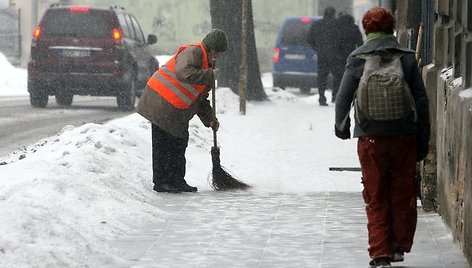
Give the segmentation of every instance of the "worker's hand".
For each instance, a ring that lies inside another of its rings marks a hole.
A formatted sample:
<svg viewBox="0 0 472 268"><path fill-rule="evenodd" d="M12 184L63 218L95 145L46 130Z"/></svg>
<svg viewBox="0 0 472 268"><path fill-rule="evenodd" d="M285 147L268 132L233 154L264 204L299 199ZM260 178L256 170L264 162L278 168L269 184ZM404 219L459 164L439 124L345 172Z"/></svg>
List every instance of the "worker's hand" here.
<svg viewBox="0 0 472 268"><path fill-rule="evenodd" d="M214 68L213 71L214 76L214 80L217 80L219 76L220 70L219 68Z"/></svg>
<svg viewBox="0 0 472 268"><path fill-rule="evenodd" d="M210 128L211 126L212 130L216 132L217 131L218 131L220 124L218 120L219 119L216 119L210 123Z"/></svg>

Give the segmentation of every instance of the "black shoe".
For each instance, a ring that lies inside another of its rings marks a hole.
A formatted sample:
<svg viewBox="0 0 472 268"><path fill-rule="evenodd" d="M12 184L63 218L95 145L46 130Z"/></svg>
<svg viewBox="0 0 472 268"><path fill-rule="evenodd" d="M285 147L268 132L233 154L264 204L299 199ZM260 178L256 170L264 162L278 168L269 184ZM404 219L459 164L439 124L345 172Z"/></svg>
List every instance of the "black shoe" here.
<svg viewBox="0 0 472 268"><path fill-rule="evenodd" d="M179 193L182 191L179 189L178 188L166 183L162 184L154 185L153 190L157 192L174 193Z"/></svg>
<svg viewBox="0 0 472 268"><path fill-rule="evenodd" d="M404 251L397 247L394 252L393 259L392 257L391 262L403 262L404 260Z"/></svg>
<svg viewBox="0 0 472 268"><path fill-rule="evenodd" d="M322 106L328 106L326 97L324 95L320 95L318 100L321 107Z"/></svg>
<svg viewBox="0 0 472 268"><path fill-rule="evenodd" d="M195 187L189 185L184 181L180 183L176 185L175 185L177 189L183 192L197 192L199 188Z"/></svg>
<svg viewBox="0 0 472 268"><path fill-rule="evenodd" d="M390 259L387 257L379 257L374 259L369 262L369 267L372 268L383 268L392 267L390 263Z"/></svg>

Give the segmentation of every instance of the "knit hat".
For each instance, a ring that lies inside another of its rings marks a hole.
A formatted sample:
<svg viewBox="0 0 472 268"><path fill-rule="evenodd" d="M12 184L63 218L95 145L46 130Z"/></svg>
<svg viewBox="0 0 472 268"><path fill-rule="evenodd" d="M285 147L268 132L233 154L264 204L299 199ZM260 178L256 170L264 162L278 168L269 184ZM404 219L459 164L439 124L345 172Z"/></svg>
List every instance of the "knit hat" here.
<svg viewBox="0 0 472 268"><path fill-rule="evenodd" d="M226 35L222 30L218 29L214 29L208 33L201 42L210 50L212 50L216 52L222 52L226 51L227 47L227 43L228 43Z"/></svg>

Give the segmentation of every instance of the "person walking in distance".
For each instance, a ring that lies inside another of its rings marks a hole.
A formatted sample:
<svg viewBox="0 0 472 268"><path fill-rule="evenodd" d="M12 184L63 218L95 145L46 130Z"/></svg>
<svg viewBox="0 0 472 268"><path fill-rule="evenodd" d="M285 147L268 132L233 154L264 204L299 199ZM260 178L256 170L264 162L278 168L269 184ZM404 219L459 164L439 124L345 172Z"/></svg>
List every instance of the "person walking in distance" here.
<svg viewBox="0 0 472 268"><path fill-rule="evenodd" d="M355 108L355 124L353 136L358 138L357 151L362 170L363 198L366 206L369 252L371 258L370 267L391 267L390 263L404 261L404 252L410 252L416 228L417 219L415 174L417 161L423 160L427 156L430 133L430 123L427 94L415 56L415 52L401 46L393 35L395 24L395 19L391 12L383 8L377 7L369 10L363 15L362 23L367 39L366 43L351 53L348 59L336 101L335 112L335 135L342 139L350 139L350 121L349 114L353 100ZM364 94L377 98L363 98Z"/></svg>
<svg viewBox="0 0 472 268"><path fill-rule="evenodd" d="M346 61L350 53L363 44L363 38L358 26L355 23L354 17L346 12L340 12L337 19L338 27L338 32L339 40L338 44L339 46L336 50L338 68L343 72L345 67ZM334 104L337 92L333 92L331 102Z"/></svg>
<svg viewBox="0 0 472 268"><path fill-rule="evenodd" d="M320 106L328 106L325 94L328 83L328 78L330 72L333 76L333 93L336 95L342 75L342 70L337 63L336 54L338 53L335 51L339 46L339 40L337 32L338 24L335 17L336 11L334 7L328 6L324 12L322 20L314 21L308 30L307 35L307 41L317 53L318 61L318 82L319 102Z"/></svg>
<svg viewBox="0 0 472 268"><path fill-rule="evenodd" d="M227 48L227 36L222 30L214 29L207 34L201 42L187 44L180 47L170 60L153 74L149 80L139 101L136 109L138 113L150 121L152 125L152 164L154 191L175 193L184 192L196 192L198 189L187 184L185 180L186 166L185 152L188 145L189 133L189 122L196 113L205 126L217 131L219 127L219 121L213 116L212 108L208 99L209 92L215 84L215 79L219 69L214 69L214 63Z"/></svg>

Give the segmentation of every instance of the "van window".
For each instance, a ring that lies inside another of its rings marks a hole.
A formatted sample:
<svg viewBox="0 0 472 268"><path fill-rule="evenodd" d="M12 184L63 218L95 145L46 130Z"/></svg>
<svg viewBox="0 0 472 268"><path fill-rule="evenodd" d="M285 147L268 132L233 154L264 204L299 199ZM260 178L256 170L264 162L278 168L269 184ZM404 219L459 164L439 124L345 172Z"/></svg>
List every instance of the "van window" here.
<svg viewBox="0 0 472 268"><path fill-rule="evenodd" d="M41 24L42 28L42 34L45 36L66 36L79 38L80 37L111 37L112 29L113 25L111 21L112 20L111 13L106 11L99 11L77 12L61 9L63 10L48 10Z"/></svg>
<svg viewBox="0 0 472 268"><path fill-rule="evenodd" d="M310 23L304 23L299 20L291 20L286 22L281 38L281 44L284 45L299 45L303 46L307 45L306 37Z"/></svg>

